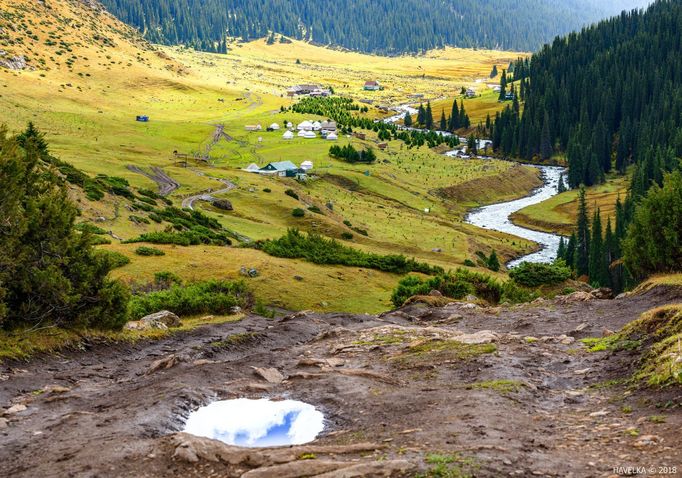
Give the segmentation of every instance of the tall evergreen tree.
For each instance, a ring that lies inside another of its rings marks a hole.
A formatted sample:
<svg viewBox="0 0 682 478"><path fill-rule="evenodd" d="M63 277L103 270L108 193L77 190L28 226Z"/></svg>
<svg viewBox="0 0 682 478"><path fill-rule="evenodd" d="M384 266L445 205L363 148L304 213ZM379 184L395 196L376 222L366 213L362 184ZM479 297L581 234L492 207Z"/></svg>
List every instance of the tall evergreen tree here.
<svg viewBox="0 0 682 478"><path fill-rule="evenodd" d="M605 262L603 236L603 231L601 223L601 216L599 208L594 212L590 236L589 261L588 274L590 278L590 282L597 285L605 285L607 281L605 274Z"/></svg>
<svg viewBox="0 0 682 478"><path fill-rule="evenodd" d="M407 127L411 127L413 123L412 118L409 112L406 112L404 119L404 125Z"/></svg>
<svg viewBox="0 0 682 478"><path fill-rule="evenodd" d="M444 108L441 113L440 122L439 127L440 125L440 131L447 131L447 120L445 115Z"/></svg>
<svg viewBox="0 0 682 478"><path fill-rule="evenodd" d="M577 223L576 235L575 268L578 275L583 276L589 275L590 232L588 213L585 188L581 186L579 194L579 199Z"/></svg>
<svg viewBox="0 0 682 478"><path fill-rule="evenodd" d="M426 108L424 118L424 127L428 130L433 130L434 128L434 123L432 109L430 101L429 101Z"/></svg>

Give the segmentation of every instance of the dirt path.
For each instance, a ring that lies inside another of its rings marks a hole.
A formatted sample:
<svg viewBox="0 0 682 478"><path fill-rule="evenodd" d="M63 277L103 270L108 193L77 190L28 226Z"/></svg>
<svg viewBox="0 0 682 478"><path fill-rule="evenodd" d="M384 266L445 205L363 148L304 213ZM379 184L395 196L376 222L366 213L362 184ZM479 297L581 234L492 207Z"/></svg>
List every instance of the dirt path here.
<svg viewBox="0 0 682 478"><path fill-rule="evenodd" d="M220 189L208 192L208 191L187 197L182 202L182 208L188 208L192 211L194 208L194 203L197 201L203 201L212 202L217 199L213 196L226 193L238 187L233 183L226 179L208 176L202 172L198 172L198 174L212 178L222 183L226 186Z"/></svg>
<svg viewBox="0 0 682 478"><path fill-rule="evenodd" d="M641 296L613 301L592 301L562 305L554 302L497 309L478 309L469 304L453 304L439 310L416 305L379 316L301 313L277 320L251 316L239 322L206 327L157 342L110 346L91 344L87 350L0 367L0 406L25 405L25 410L10 414L8 426L0 431L0 476L24 477L105 476L148 477L166 476L237 477L249 471L247 478L321 475L327 469L330 477L375 476L408 476L432 466L424 461L432 453L448 454L461 474L430 476L511 476L602 477L614 476L614 467L645 466L682 467L682 393L679 388L667 391L629 390L612 383L632 373L632 353L588 353L576 339L601 335L604 329L615 330L656 305L680 301L680 293L658 288ZM247 451L178 433L188 411L217 398L256 397L289 397L313 404L326 414L326 430L314 445ZM279 384L265 382L255 375L251 366L276 368L287 378ZM222 346L218 343L236 335L240 345ZM174 366L154 371L161 359ZM665 415L665 422L649 420L653 415ZM677 404L666 409L656 407L663 403ZM303 454L316 459L298 460ZM641 439L653 435L648 445Z"/></svg>
<svg viewBox="0 0 682 478"><path fill-rule="evenodd" d="M148 172L137 166L130 165L126 167L131 171L143 175L148 178L157 183L159 190L159 194L162 196L167 196L171 193L179 188L180 184L169 176L161 167L150 167L151 173Z"/></svg>

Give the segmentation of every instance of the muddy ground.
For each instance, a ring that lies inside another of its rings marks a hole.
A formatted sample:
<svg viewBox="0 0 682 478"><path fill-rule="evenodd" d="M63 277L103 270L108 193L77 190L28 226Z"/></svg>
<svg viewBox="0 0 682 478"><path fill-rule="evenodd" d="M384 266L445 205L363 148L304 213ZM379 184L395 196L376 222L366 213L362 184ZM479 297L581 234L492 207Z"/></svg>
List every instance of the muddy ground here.
<svg viewBox="0 0 682 478"><path fill-rule="evenodd" d="M94 345L81 351L0 366L0 416L6 414L0 425L0 477L106 477L209 476L286 477L309 476L339 477L370 476L528 476L595 477L624 475L628 466L641 476L682 476L682 389L633 389L613 381L629 377L637 363L635 352L589 353L578 340L616 330L654 306L682 301L680 291L659 288L637 297L562 304L552 301L531 305L486 309L460 303L436 309L417 304L380 316L302 313L276 320L250 316L238 322L205 327L155 342L130 345ZM179 433L188 412L217 398L292 398L311 403L324 412L327 428L312 445L247 451ZM258 375L252 367L277 369L285 380L272 384Z"/></svg>

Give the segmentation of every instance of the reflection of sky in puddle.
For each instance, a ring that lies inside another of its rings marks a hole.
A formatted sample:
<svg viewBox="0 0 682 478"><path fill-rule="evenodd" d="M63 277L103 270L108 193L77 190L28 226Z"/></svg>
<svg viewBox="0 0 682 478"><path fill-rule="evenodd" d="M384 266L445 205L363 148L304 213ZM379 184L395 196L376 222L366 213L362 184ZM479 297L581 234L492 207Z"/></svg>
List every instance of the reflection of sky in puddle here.
<svg viewBox="0 0 682 478"><path fill-rule="evenodd" d="M313 441L323 429L324 416L311 405L301 402L289 400L282 401L237 399L214 402L191 413L187 420L184 431L194 435L216 439L232 445L247 447L262 447L301 444Z"/></svg>

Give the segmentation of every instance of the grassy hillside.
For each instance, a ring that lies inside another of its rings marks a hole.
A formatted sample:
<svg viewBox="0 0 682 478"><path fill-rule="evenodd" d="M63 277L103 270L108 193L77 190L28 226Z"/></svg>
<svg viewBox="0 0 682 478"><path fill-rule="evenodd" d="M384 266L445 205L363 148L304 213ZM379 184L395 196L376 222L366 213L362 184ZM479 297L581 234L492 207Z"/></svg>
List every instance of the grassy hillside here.
<svg viewBox="0 0 682 478"><path fill-rule="evenodd" d="M227 179L237 187L221 196L233 202L234 212L219 211L203 201L194 206L220 221L227 229L254 240L278 237L294 227L338 238L351 232L353 247L382 254L404 254L447 268L455 267L478 251L496 250L503 260L533 248L527 241L462 224L463 213L470 207L523 195L539 183L536 170L499 161L457 160L441 156L426 148L408 149L397 140L378 153L378 162L372 165L352 165L328 157L329 143L321 139L284 141L279 133L247 133L244 125L295 122L315 117L279 112L293 103L284 93L291 84L316 82L334 87L337 93L386 105L405 103L414 92L435 99L455 96L460 88L487 76L494 64L504 68L517 53L448 49L417 57L386 58L330 50L301 43L267 45L264 41L235 45L227 55L207 54L179 48L162 48L145 43L137 34L95 6L76 0L42 3L0 0L0 46L5 58L26 57L26 69L0 68L0 120L15 132L32 120L46 135L53 154L92 175L103 174L124 178L134 187L156 190L157 184L127 167L160 167L181 186L168 197L178 208L187 197L225 186L216 179ZM168 269L188 279L236 274L242 265L264 270L254 283L258 299L292 309L313 308L367 312L383 309L399 276L344 268L324 268L287 260L275 261L251 249L203 247L168 247L164 258L141 258L132 253L133 247L116 244L107 247L125 252L133 262L120 270L121 277L134 280ZM100 201L90 201L77 187L72 192L83 212L83 221L93 221L119 241L168 226L137 221L149 216L122 197L108 194ZM314 161L317 180L305 183L259 176L240 170L252 162L262 165L278 160ZM211 154L209 163L190 161L187 168L176 161L172 152ZM342 137L337 144L352 143L356 148L376 147L376 133L369 133L365 141ZM378 79L386 89L372 93L360 89L367 79ZM212 144L216 124L223 124L228 138ZM457 188L468 193L447 197L440 193L444 188ZM150 123L135 122L135 115L150 115ZM306 210L304 218L292 217L294 207ZM285 194L286 189L296 190L299 200ZM374 107L369 116L381 115Z"/></svg>

